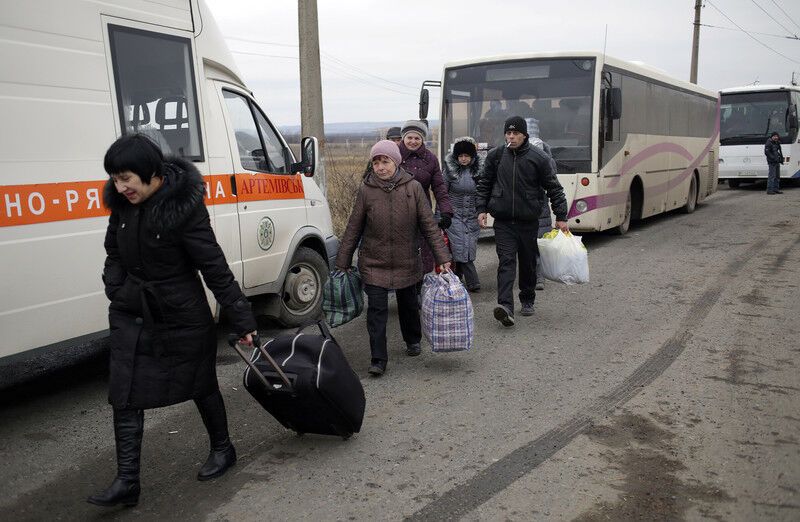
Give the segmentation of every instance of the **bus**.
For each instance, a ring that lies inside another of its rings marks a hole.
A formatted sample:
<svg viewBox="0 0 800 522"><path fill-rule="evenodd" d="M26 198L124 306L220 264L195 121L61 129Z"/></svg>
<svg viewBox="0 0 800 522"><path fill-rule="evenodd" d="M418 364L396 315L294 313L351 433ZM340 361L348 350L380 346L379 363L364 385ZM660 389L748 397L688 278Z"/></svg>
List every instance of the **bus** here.
<svg viewBox="0 0 800 522"><path fill-rule="evenodd" d="M444 156L457 136L473 136L483 152L504 143L503 121L515 115L526 119L530 136L538 136L550 146L568 202L568 222L571 229L580 232L610 230L625 234L633 221L680 208L688 213L717 189L718 93L673 78L642 64L615 59L598 52L560 52L511 55L461 61L445 64L441 82L424 81L420 99L420 117L427 116L428 98L427 86L438 84L443 89L440 119L440 157Z"/></svg>
<svg viewBox="0 0 800 522"><path fill-rule="evenodd" d="M103 242L109 215L102 203L102 187L108 178L103 168L104 151L120 134L145 133L165 151L191 160L206 178L206 202L216 235L237 280L260 313L273 316L286 325L298 325L320 316L322 287L338 248L327 200L313 178L317 151L316 138L304 138L299 162L245 84L206 4L201 0L121 0L103 3L78 0L0 1L0 8L0 156L0 295L0 364L11 369L24 354L31 357L40 349L75 354L108 335L107 302L101 280L105 254ZM220 311L209 291L212 310Z"/></svg>
<svg viewBox="0 0 800 522"><path fill-rule="evenodd" d="M763 147L772 132L779 132L784 161L780 170L781 178L800 179L800 142L798 138L798 118L797 109L800 102L800 87L792 85L754 85L721 90L719 179L726 180L730 188L738 188L741 183L751 183L768 178L768 167Z"/></svg>

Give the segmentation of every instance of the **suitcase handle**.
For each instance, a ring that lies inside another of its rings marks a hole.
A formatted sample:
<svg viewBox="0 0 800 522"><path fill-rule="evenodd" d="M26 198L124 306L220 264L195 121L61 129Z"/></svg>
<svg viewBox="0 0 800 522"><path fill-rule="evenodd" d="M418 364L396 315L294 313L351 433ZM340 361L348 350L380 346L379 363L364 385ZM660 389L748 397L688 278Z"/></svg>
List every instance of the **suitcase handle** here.
<svg viewBox="0 0 800 522"><path fill-rule="evenodd" d="M235 349L240 356L251 369L258 377L267 389L271 389L272 387L261 372L257 368L250 358L238 344L239 335L233 334L229 334L228 339L229 345ZM292 383L271 356L266 350L264 345L262 346L260 342L260 336L254 335L252 339L253 343L258 349L262 355L271 365L288 389L293 390Z"/></svg>

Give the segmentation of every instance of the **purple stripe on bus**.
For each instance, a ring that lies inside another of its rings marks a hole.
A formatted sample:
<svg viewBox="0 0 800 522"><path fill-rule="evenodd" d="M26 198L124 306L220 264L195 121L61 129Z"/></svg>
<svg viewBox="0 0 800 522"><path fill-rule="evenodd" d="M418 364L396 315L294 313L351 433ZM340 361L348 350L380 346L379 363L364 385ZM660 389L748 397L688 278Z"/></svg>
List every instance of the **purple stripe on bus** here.
<svg viewBox="0 0 800 522"><path fill-rule="evenodd" d="M626 162L621 168L619 177L609 183L609 187L615 186L634 167L647 159L661 153L676 153L688 160L692 160L692 155L688 150L681 146L671 142L663 142L649 146ZM720 102L718 97L716 112L716 121L714 129L714 133L704 149L681 174L670 180L649 189L648 196L658 195L680 185L688 176L692 175L694 170L708 154L718 140L719 128ZM602 195L579 198L573 201L568 214L568 219L575 217L589 211L625 203L627 199L627 191ZM579 199L587 203L587 209L584 213L577 210L576 203Z"/></svg>

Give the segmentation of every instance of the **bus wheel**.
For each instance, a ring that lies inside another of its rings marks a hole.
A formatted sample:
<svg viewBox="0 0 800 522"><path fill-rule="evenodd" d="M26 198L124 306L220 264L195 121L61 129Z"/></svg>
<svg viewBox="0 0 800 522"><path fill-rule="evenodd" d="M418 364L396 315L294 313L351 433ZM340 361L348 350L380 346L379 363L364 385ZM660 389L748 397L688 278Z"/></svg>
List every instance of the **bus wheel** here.
<svg viewBox="0 0 800 522"><path fill-rule="evenodd" d="M328 268L324 259L315 250L305 247L299 247L293 257L283 285L281 296L280 314L278 318L279 322L288 327L300 326L321 315L323 286L328 276Z"/></svg>
<svg viewBox="0 0 800 522"><path fill-rule="evenodd" d="M612 233L619 235L623 235L627 233L630 227L632 211L632 195L629 190L626 201L624 217L622 223L616 227L612 229Z"/></svg>
<svg viewBox="0 0 800 522"><path fill-rule="evenodd" d="M730 188L733 189L739 188L740 184L740 180L736 179L728 179L727 181Z"/></svg>
<svg viewBox="0 0 800 522"><path fill-rule="evenodd" d="M687 214L690 214L694 212L696 208L698 196L698 192L697 179L693 174L691 178L687 200L686 204L682 207L682 211Z"/></svg>

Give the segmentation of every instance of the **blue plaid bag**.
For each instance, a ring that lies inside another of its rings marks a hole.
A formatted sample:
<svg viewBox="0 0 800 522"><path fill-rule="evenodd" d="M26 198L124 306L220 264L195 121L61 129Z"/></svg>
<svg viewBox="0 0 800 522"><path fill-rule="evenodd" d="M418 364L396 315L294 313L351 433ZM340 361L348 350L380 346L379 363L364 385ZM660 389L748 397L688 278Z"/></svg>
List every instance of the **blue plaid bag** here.
<svg viewBox="0 0 800 522"><path fill-rule="evenodd" d="M425 276L422 291L422 323L424 336L430 342L433 352L448 352L470 350L474 339L474 313L470 297L459 278L450 272L436 275L430 274Z"/></svg>
<svg viewBox="0 0 800 522"><path fill-rule="evenodd" d="M364 306L362 291L362 281L358 268L352 267L348 273L338 270L331 272L323 290L323 300L322 307L328 324L333 328L344 324L356 318L363 312Z"/></svg>

